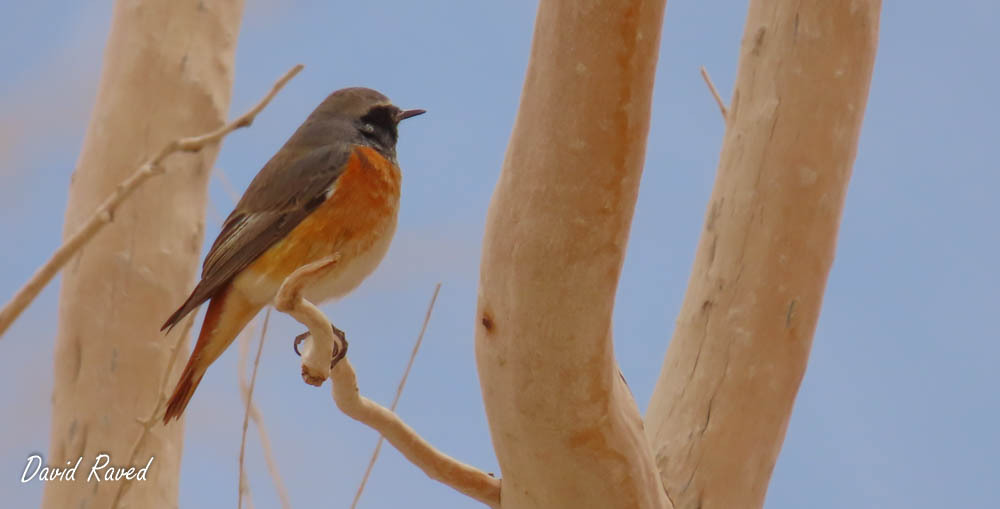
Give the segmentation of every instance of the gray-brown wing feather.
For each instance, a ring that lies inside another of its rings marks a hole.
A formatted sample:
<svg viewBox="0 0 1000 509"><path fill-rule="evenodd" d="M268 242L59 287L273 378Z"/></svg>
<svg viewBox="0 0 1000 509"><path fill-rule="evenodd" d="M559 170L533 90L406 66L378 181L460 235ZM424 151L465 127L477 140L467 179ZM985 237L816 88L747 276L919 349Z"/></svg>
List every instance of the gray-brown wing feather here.
<svg viewBox="0 0 1000 509"><path fill-rule="evenodd" d="M313 149L289 162L288 152L280 151L258 174L224 224L222 231L213 244L204 262L201 280L186 301L167 320L160 330L170 329L185 316L217 293L237 274L293 229L313 210L326 200L328 192L343 171L352 149L347 143Z"/></svg>

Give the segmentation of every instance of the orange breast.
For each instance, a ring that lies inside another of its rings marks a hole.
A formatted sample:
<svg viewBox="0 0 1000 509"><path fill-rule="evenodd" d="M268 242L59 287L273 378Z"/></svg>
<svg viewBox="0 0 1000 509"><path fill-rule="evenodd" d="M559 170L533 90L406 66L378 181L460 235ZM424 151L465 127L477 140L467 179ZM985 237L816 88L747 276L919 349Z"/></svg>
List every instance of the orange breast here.
<svg viewBox="0 0 1000 509"><path fill-rule="evenodd" d="M353 259L364 256L382 237L393 233L399 202L401 176L397 167L371 147L357 147L348 159L344 171L335 182L334 191L327 200L313 211L285 237L266 251L247 268L251 272L279 284L299 267L338 253L342 259L338 265L349 264Z"/></svg>

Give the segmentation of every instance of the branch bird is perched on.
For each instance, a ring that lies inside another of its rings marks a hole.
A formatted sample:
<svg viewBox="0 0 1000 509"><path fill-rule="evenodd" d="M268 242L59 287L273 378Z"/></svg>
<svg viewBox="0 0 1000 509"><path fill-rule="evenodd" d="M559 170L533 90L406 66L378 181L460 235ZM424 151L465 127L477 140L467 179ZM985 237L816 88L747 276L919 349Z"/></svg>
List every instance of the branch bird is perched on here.
<svg viewBox="0 0 1000 509"><path fill-rule="evenodd" d="M346 88L333 93L321 103L255 177L227 220L205 259L201 280L186 301L167 320L161 330L168 330L206 301L210 301L197 343L169 401L163 419L165 423L181 415L211 362L215 361L253 317L274 298L282 282L299 267L334 255L339 260L323 277L303 289L303 296L314 303L345 295L354 289L375 269L387 251L396 227L401 175L396 159L397 125L402 120L424 113L424 110L400 110L378 91L365 88Z"/></svg>

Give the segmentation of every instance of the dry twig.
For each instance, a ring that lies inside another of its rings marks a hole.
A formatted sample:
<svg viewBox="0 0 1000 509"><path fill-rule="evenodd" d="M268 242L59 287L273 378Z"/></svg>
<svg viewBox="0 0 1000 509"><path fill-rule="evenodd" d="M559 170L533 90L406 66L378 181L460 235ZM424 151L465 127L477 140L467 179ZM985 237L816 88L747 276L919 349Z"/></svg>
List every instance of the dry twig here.
<svg viewBox="0 0 1000 509"><path fill-rule="evenodd" d="M236 189L236 188L225 172L221 167L216 166L213 174L218 180L225 193L227 194L234 205L240 200L240 196Z"/></svg>
<svg viewBox="0 0 1000 509"><path fill-rule="evenodd" d="M240 452L239 459L239 471L240 475L238 493L238 509L242 509L243 493L248 487L245 481L245 456L246 436L249 423L250 409L252 402L252 397L264 341L266 335L270 314L270 308L268 308L264 318L260 338L248 389L245 394L246 406L243 422Z"/></svg>
<svg viewBox="0 0 1000 509"><path fill-rule="evenodd" d="M399 452L431 478L491 507L498 508L500 504L500 480L480 470L459 461L439 451L427 442L390 410L360 395L355 371L346 357L340 360L331 371L329 365L336 339L331 324L321 311L301 296L300 291L307 282L317 277L337 262L337 256L301 267L284 281L275 300L275 308L290 315L308 327L310 335L302 352L303 376L309 384L320 385L327 377L331 378L333 399L340 410L350 417L369 426L385 437ZM318 383L314 380L309 377L318 377Z"/></svg>
<svg viewBox="0 0 1000 509"><path fill-rule="evenodd" d="M299 63L278 80L265 97L250 110L233 121L211 132L199 136L176 139L167 144L151 158L146 161L129 177L120 183L98 208L90 218L58 248L48 260L12 298L0 311L0 337L14 321L70 259L105 226L112 221L115 210L142 184L148 179L165 171L163 163L167 157L177 152L197 152L209 145L217 142L234 130L250 125L258 114L273 98L284 85L304 67Z"/></svg>
<svg viewBox="0 0 1000 509"><path fill-rule="evenodd" d="M250 419L255 423L267 467L279 497L283 509L291 509L290 499L282 478L278 469L272 446L263 419L262 414L255 402L251 401L249 386L256 377L256 368L250 382L247 381L245 370L247 359L250 334L248 330L244 330L243 338L240 339L238 376L241 393L245 404L249 401L249 411Z"/></svg>
<svg viewBox="0 0 1000 509"><path fill-rule="evenodd" d="M396 391L393 401L390 407L390 411L395 412L410 371L414 363L417 354L420 347L442 283L437 283L424 318L422 326L410 355L409 359ZM382 445L384 441L384 436L379 435L374 451L362 479L351 505L351 509L356 508L378 456Z"/></svg>
<svg viewBox="0 0 1000 509"><path fill-rule="evenodd" d="M707 71L703 65L699 71L710 90L719 108L724 120L727 119L728 112L724 102L718 92L707 72Z"/></svg>

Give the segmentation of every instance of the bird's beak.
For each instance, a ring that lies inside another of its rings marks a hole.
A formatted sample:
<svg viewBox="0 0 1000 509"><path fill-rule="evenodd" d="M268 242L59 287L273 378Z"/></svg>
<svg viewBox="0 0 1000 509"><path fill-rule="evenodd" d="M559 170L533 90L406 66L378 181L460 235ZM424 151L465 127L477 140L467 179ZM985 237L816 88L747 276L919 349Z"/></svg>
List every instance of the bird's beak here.
<svg viewBox="0 0 1000 509"><path fill-rule="evenodd" d="M397 116L397 122L416 116L426 113L426 110L420 109L413 109L409 110L400 111Z"/></svg>

